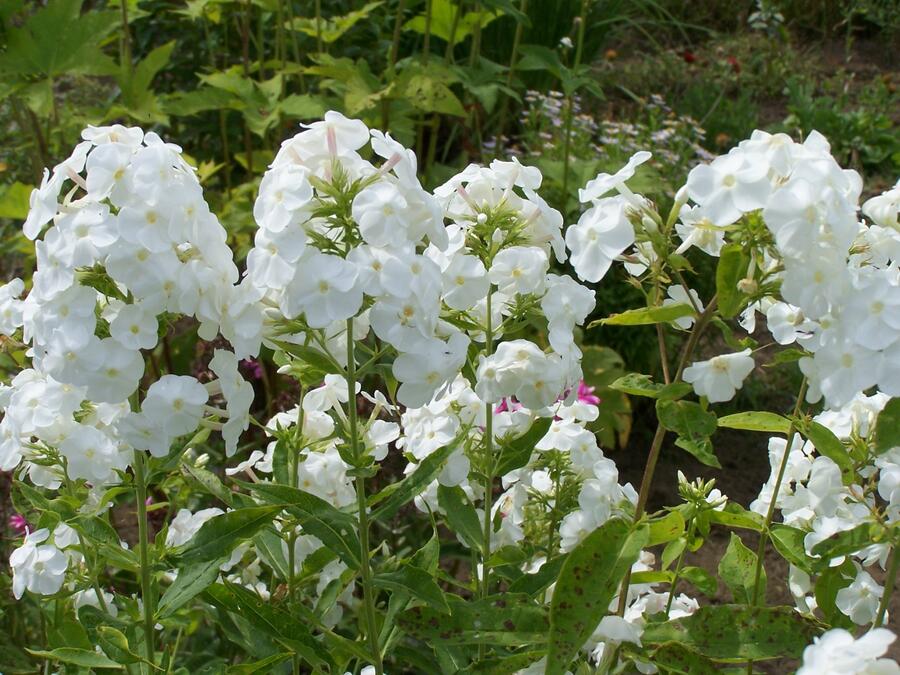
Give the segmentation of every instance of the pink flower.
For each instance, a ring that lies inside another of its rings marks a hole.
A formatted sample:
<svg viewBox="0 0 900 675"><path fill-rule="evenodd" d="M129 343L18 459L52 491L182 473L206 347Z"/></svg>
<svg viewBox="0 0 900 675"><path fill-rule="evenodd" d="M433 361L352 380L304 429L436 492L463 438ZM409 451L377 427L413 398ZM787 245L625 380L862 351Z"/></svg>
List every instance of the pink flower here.
<svg viewBox="0 0 900 675"><path fill-rule="evenodd" d="M500 403L494 408L494 414L498 414L504 412L513 412L522 409L524 406L512 397L501 399Z"/></svg>
<svg viewBox="0 0 900 675"><path fill-rule="evenodd" d="M578 385L577 396L580 402L592 405L599 406L602 400L594 394L595 388L586 384L584 380L581 380Z"/></svg>
<svg viewBox="0 0 900 675"><path fill-rule="evenodd" d="M19 514L12 514L9 519L9 525L12 530L19 534L22 534L26 532L28 526L27 522L23 516Z"/></svg>

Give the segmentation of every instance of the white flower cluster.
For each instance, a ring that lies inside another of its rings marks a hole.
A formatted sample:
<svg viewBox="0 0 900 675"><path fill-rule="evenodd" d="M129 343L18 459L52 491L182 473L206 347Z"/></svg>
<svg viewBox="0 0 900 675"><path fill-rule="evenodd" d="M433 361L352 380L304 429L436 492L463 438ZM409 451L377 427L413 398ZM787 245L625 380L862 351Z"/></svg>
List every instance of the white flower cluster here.
<svg viewBox="0 0 900 675"><path fill-rule="evenodd" d="M400 383L397 399L406 406L420 407L453 381L465 363L470 340L483 341L488 331L496 338L503 334L503 323L541 305L551 326L551 354L530 343L515 351L529 354L529 362L504 375L502 387L489 381L480 386L486 401L497 402L504 396L519 394L538 407L551 404L567 386L580 380L580 354L571 335L575 325L582 322L593 307L593 295L571 279L548 274L550 249L561 262L565 257L561 216L535 193L542 180L539 170L511 162L493 162L490 168L471 166L430 195L417 181L415 155L388 136L334 111L284 143L263 180L253 213L260 227L248 259L248 278L265 309L273 337L326 349L338 363L346 363L345 321L354 317L354 340L363 340L370 331L397 352L392 371ZM478 372L508 370L504 363L489 367L515 348L502 345ZM384 160L378 167L361 155L364 151Z"/></svg>
<svg viewBox="0 0 900 675"><path fill-rule="evenodd" d="M877 499L882 500L885 522L891 525L900 522L900 447L872 458L859 472L866 483L845 485L840 467L829 457L817 454L812 443L796 436L789 451L785 438L773 437L768 441L772 474L750 509L763 515L768 511L780 467L787 451L787 462L776 505L781 511L784 523L807 532L804 541L807 554L816 557L813 548L831 536L863 524L877 522L873 516ZM872 543L850 555L853 572L846 577L849 584L837 592L836 607L858 625L871 624L875 619L884 590L865 569L876 564L886 568L890 547L887 543ZM844 441L864 440L871 434L874 420L890 398L882 393L871 396L859 395L841 409L821 413L815 419ZM793 565L790 570L790 587L800 611L812 612L817 606L810 575ZM847 557L841 556L829 561L831 566L841 566Z"/></svg>
<svg viewBox="0 0 900 675"><path fill-rule="evenodd" d="M900 232L897 228L900 187L868 201L861 210L873 223L861 222L858 213L862 182L856 171L841 169L831 155L827 140L813 131L802 144L784 135L756 131L726 155L690 171L685 191L696 206L684 209L676 231L684 242L679 252L693 245L712 255L719 255L727 232L735 230L737 221L748 214L760 215L772 244L751 252L752 258L744 283L752 287L755 280L780 284L780 296L765 296L753 304L744 315L745 326L752 330L755 311L764 311L772 334L781 345L796 342L814 355L799 362L810 382L808 400L813 403L823 396L830 407L841 407L858 393L874 386L891 395L900 395Z"/></svg>
<svg viewBox="0 0 900 675"><path fill-rule="evenodd" d="M86 129L72 156L44 175L42 185L31 194L31 209L24 226L25 235L34 240L51 223L35 246L38 262L29 294L20 301L25 285L17 279L0 289L0 331L9 337L20 329L32 363L0 391L0 470L14 470L22 464L33 483L55 490L66 477L98 488L117 480L116 473L129 467L133 450L148 450L155 455L166 455L174 438L195 431L205 416L211 426L222 427L229 451L235 451L238 434L246 427L253 390L237 372L237 358L257 351L260 337L251 337L246 326L254 324L245 311L233 312L242 293L235 284L239 275L223 229L208 208L194 172L182 159L179 148L139 129L119 126ZM144 352L156 347L162 324L179 315L195 318L201 335L210 339L220 332L234 343L237 354L218 349L212 367L220 379L205 387L192 377L169 374L150 384L139 408L134 404L145 369ZM227 410L206 407L210 393L224 393Z"/></svg>

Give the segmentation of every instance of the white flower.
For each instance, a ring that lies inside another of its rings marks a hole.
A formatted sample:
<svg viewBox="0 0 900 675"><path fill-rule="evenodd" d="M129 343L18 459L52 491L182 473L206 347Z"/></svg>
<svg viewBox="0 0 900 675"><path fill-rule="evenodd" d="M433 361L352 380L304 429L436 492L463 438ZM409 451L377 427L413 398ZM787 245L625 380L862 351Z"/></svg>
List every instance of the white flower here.
<svg viewBox="0 0 900 675"><path fill-rule="evenodd" d="M52 595L59 591L64 581L68 560L64 553L52 545L39 545L48 539L50 532L46 529L41 529L27 535L22 545L10 554L9 561L13 574L13 593L16 599L20 599L26 590L43 595Z"/></svg>
<svg viewBox="0 0 900 675"><path fill-rule="evenodd" d="M347 380L344 376L337 374L326 374L323 385L306 393L302 402L303 410L309 412L325 412L334 408L338 408L349 401ZM355 393L359 393L361 385L357 381Z"/></svg>
<svg viewBox="0 0 900 675"><path fill-rule="evenodd" d="M621 169L614 174L600 173L593 179L586 184L584 188L579 190L579 200L584 203L598 200L613 190L623 191L625 182L634 176L638 166L649 160L653 154L647 151L640 151L635 153Z"/></svg>
<svg viewBox="0 0 900 675"><path fill-rule="evenodd" d="M828 631L813 641L803 652L803 662L796 675L895 675L900 672L900 667L894 660L878 658L886 653L889 646L897 637L887 628L876 628L856 640L851 633L843 629L837 628Z"/></svg>
<svg viewBox="0 0 900 675"><path fill-rule="evenodd" d="M488 275L491 282L497 286L500 292L510 294L520 294L539 293L543 288L545 278L549 265L547 255L542 249L535 247L514 246L503 250L494 257Z"/></svg>
<svg viewBox="0 0 900 675"><path fill-rule="evenodd" d="M859 570L855 579L850 585L839 590L836 597L836 607L858 625L865 625L874 622L884 590L865 570Z"/></svg>
<svg viewBox="0 0 900 675"><path fill-rule="evenodd" d="M16 278L0 287L0 335L12 336L15 330L23 325L23 301L18 299L24 291L24 282L20 279Z"/></svg>
<svg viewBox="0 0 900 675"><path fill-rule="evenodd" d="M91 606L100 609L101 603L98 597L97 592L93 587L85 590L79 591L72 596L74 608L77 615L77 610L85 606ZM114 603L114 594L101 590L104 603L110 615L114 617L118 616L118 609Z"/></svg>
<svg viewBox="0 0 900 675"><path fill-rule="evenodd" d="M626 215L626 202L621 198L608 198L595 202L591 208L582 214L577 223L567 229L565 237L566 244L571 252L571 261L579 278L585 281L596 282L602 279L609 269L613 260L635 242L634 230Z"/></svg>
<svg viewBox="0 0 900 675"><path fill-rule="evenodd" d="M711 256L718 256L725 242L725 232L710 221L701 207L690 207L684 206L679 213L679 221L675 225L675 229L678 235L682 240L682 244L676 249L676 253L680 254L695 246Z"/></svg>
<svg viewBox="0 0 900 675"><path fill-rule="evenodd" d="M196 378L169 374L162 377L151 385L141 405L142 412L153 424L162 429L169 435L174 437L193 432L197 427L203 414L203 408L209 397L206 389Z"/></svg>
<svg viewBox="0 0 900 675"><path fill-rule="evenodd" d="M95 485L103 484L111 478L115 469L124 469L127 464L127 460L112 438L99 429L85 425L75 424L68 431L66 437L59 445L59 451L67 460L66 466L69 477L73 479L82 478Z"/></svg>
<svg viewBox="0 0 900 675"><path fill-rule="evenodd" d="M285 316L291 318L303 313L309 326L313 328L324 328L334 321L347 319L355 315L362 305L363 291L357 282L358 274L355 265L334 255L327 255L307 249L307 253L296 263L303 273L296 274L286 290L281 302L281 309Z"/></svg>
<svg viewBox="0 0 900 675"><path fill-rule="evenodd" d="M131 350L152 349L158 342L158 321L154 312L148 310L140 302L122 306L110 323L110 335L124 347Z"/></svg>
<svg viewBox="0 0 900 675"><path fill-rule="evenodd" d="M685 304L699 308L700 312L704 309L697 292L692 289L686 289L682 284L673 284L667 288L667 297L663 302L663 306L668 306ZM690 329L694 322L695 318L693 314L679 318L673 321L675 325L684 330Z"/></svg>
<svg viewBox="0 0 900 675"><path fill-rule="evenodd" d="M167 547L177 547L186 543L199 531L203 524L212 518L224 513L220 508L208 508L193 513L187 509L181 508L168 527L165 543Z"/></svg>
<svg viewBox="0 0 900 675"><path fill-rule="evenodd" d="M449 308L464 311L470 309L482 299L486 297L490 285L485 268L481 261L474 255L454 255L449 264L442 274L443 288L443 299Z"/></svg>
<svg viewBox="0 0 900 675"><path fill-rule="evenodd" d="M731 400L755 365L748 348L737 353L719 355L709 360L693 363L683 371L683 380L694 385L694 391L700 396L704 396L712 403Z"/></svg>
<svg viewBox="0 0 900 675"><path fill-rule="evenodd" d="M411 350L399 353L392 366L392 372L401 384L396 396L401 403L410 407L417 407L427 404L441 387L452 381L465 362L469 340L467 336L457 331L446 342L436 339L423 340Z"/></svg>
<svg viewBox="0 0 900 675"><path fill-rule="evenodd" d="M687 184L688 192L692 200L702 206L707 217L716 225L722 226L734 223L744 213L764 207L771 190L766 164L746 156L739 148L726 155L717 157L712 163L695 167L689 174Z"/></svg>
<svg viewBox="0 0 900 675"><path fill-rule="evenodd" d="M373 448L373 456L376 461L381 461L386 457L388 450L388 445L398 439L400 435L400 428L398 424L381 420L375 420L366 432L366 439L369 446Z"/></svg>

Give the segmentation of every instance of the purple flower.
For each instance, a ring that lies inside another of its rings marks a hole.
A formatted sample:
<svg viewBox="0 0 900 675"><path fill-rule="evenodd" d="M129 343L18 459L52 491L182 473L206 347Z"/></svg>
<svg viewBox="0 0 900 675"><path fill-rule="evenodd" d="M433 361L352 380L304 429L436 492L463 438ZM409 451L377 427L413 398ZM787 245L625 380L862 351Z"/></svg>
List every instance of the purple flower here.
<svg viewBox="0 0 900 675"><path fill-rule="evenodd" d="M262 378L263 374L262 366L258 360L251 358L241 360L241 364L246 369L247 373L250 378L258 380Z"/></svg>

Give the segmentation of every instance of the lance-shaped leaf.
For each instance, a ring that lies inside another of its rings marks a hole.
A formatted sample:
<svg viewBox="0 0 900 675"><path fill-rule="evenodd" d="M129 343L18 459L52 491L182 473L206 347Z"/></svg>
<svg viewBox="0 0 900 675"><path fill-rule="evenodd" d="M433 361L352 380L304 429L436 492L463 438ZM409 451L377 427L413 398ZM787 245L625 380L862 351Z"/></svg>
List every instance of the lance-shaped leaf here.
<svg viewBox="0 0 900 675"><path fill-rule="evenodd" d="M791 427L790 420L781 415L768 412L742 412L718 418L718 427L726 428L784 434L788 434Z"/></svg>
<svg viewBox="0 0 900 675"><path fill-rule="evenodd" d="M885 406L879 414L875 426L874 439L875 451L880 454L900 445L900 398L892 398Z"/></svg>
<svg viewBox="0 0 900 675"><path fill-rule="evenodd" d="M259 530L272 521L281 508L273 506L259 506L243 508L216 516L205 522L197 533L182 548L178 556L180 565L205 562L226 556L241 542L252 537Z"/></svg>
<svg viewBox="0 0 900 675"><path fill-rule="evenodd" d="M443 592L434 580L433 576L424 570L412 565L404 565L396 571L376 574L373 578L373 584L377 587L404 592L422 601L440 612L449 613L449 608Z"/></svg>
<svg viewBox="0 0 900 675"><path fill-rule="evenodd" d="M617 518L609 521L590 534L571 551L562 569L554 590L550 613L550 632L546 675L562 675L577 652L593 632L605 614L623 578L636 560L649 539L649 529L645 523L635 527L624 520Z"/></svg>
<svg viewBox="0 0 900 675"><path fill-rule="evenodd" d="M533 452L536 445L546 434L552 423L551 418L537 419L525 434L509 441L502 442L499 457L495 471L495 475L502 476L527 464Z"/></svg>
<svg viewBox="0 0 900 675"><path fill-rule="evenodd" d="M612 315L606 318L591 322L588 328L598 325L644 325L665 323L697 314L691 304L679 303L670 305L639 308Z"/></svg>
<svg viewBox="0 0 900 675"><path fill-rule="evenodd" d="M741 292L738 285L747 273L750 261L750 257L739 243L725 245L722 249L716 271L716 286L719 309L723 317L728 318L736 316L747 303L748 296Z"/></svg>
<svg viewBox="0 0 900 675"><path fill-rule="evenodd" d="M289 486L271 483L242 483L241 484L262 500L271 504L278 504L298 520L306 532L317 537L349 566L354 569L359 569L360 544L355 530L356 522L352 515L339 510L317 496Z"/></svg>
<svg viewBox="0 0 900 675"><path fill-rule="evenodd" d="M719 564L718 569L719 575L732 593L735 602L750 604L757 594L755 573L757 558L756 554L744 545L740 538L732 532L728 547ZM765 598L766 577L765 571L761 569L759 597Z"/></svg>
<svg viewBox="0 0 900 675"><path fill-rule="evenodd" d="M372 517L388 519L394 515L398 509L418 495L433 481L443 469L448 458L456 448L455 443L440 448L422 460L414 471L399 482L391 484L375 495L369 501L370 506L378 505L372 512Z"/></svg>
<svg viewBox="0 0 900 675"><path fill-rule="evenodd" d="M220 567L228 558L224 557L208 561L191 564L179 570L176 579L165 591L156 608L156 619L164 618L170 615L204 590L218 578Z"/></svg>

